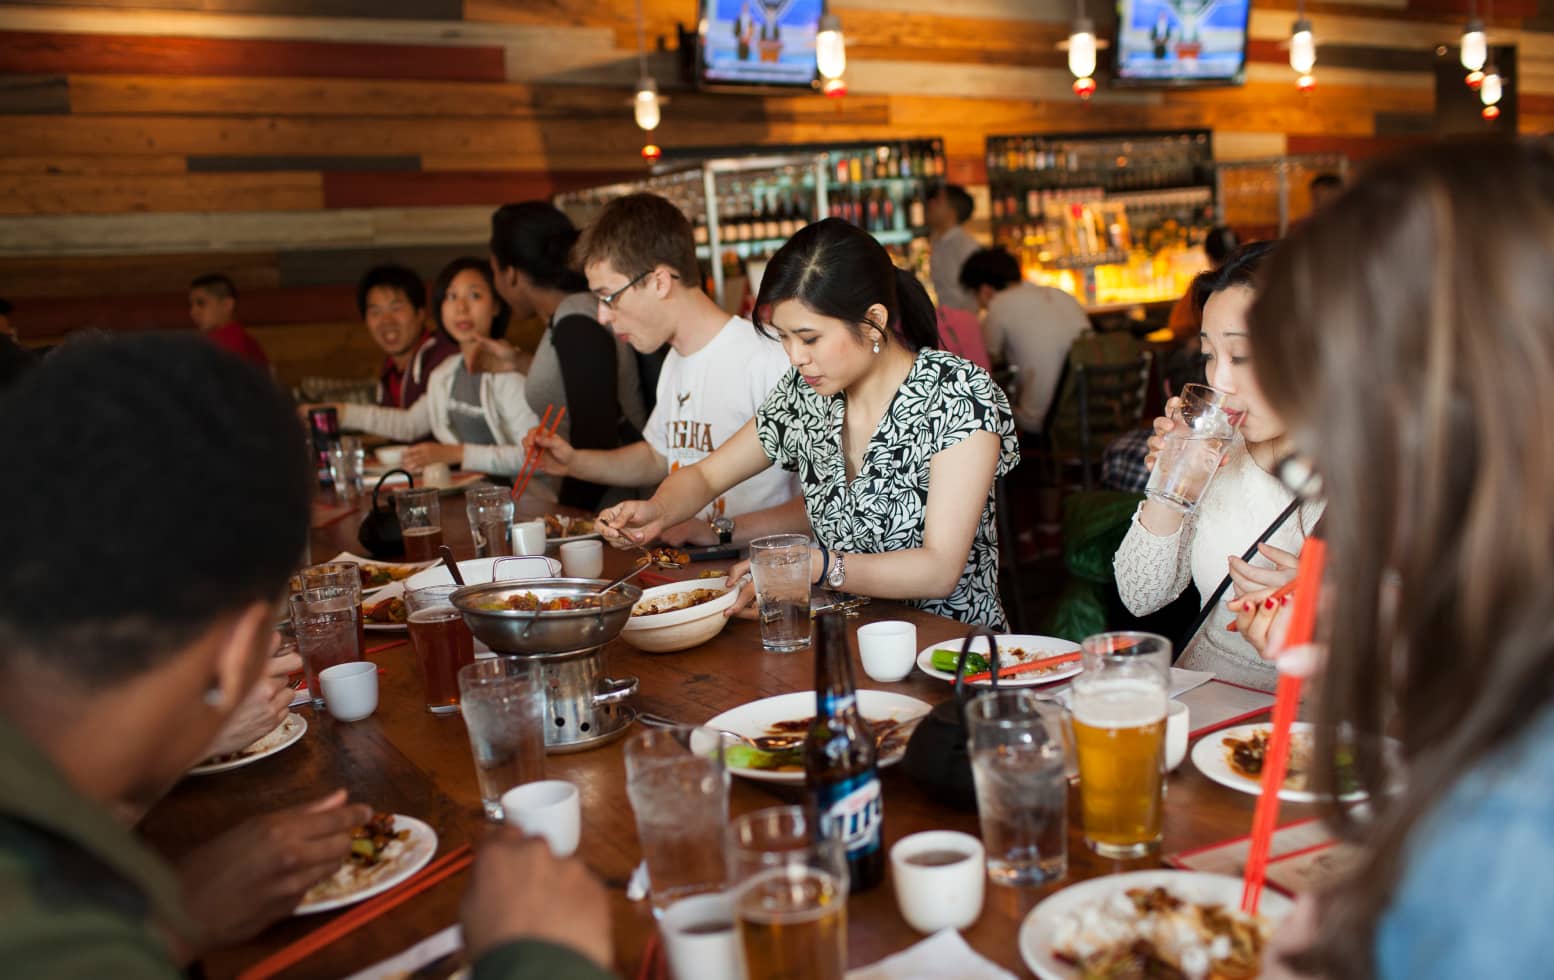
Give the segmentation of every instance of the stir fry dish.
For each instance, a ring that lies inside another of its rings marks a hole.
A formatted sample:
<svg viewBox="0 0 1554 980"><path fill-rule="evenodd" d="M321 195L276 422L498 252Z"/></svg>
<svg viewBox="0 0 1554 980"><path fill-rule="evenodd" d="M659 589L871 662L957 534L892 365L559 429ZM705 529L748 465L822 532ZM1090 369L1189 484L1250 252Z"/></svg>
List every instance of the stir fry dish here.
<svg viewBox="0 0 1554 980"><path fill-rule="evenodd" d="M999 651L999 664L1003 669L1059 655L1056 650L1027 650L1018 647L1006 648L1000 646ZM952 673L956 672L960 649L938 648L931 654L931 665L937 670ZM989 655L971 651L966 656L966 672L967 676L991 671L991 663ZM1070 664L1057 664L1024 676L1039 676L1044 673L1070 670Z"/></svg>
<svg viewBox="0 0 1554 980"><path fill-rule="evenodd" d="M658 547L649 549L642 555L637 558L638 567L652 565L660 567L677 568L690 564L691 560L689 553L682 550L666 547Z"/></svg>
<svg viewBox="0 0 1554 980"><path fill-rule="evenodd" d="M1261 778L1272 729L1258 728L1245 738L1227 737L1222 739L1227 764L1235 774L1257 782ZM1282 784L1283 788L1298 791L1305 791L1311 788L1311 775L1315 741L1309 731L1292 731L1284 780ZM1359 787L1353 771L1354 765L1353 756L1349 749L1341 746L1337 752L1340 796L1353 792Z"/></svg>
<svg viewBox="0 0 1554 980"><path fill-rule="evenodd" d="M407 606L402 596L395 596L375 602L369 600L363 603L364 622L382 625L405 625L408 620Z"/></svg>
<svg viewBox="0 0 1554 980"><path fill-rule="evenodd" d="M814 717L776 721L768 726L764 734L750 740L756 744L741 744L730 746L725 752L729 767L779 772L803 772L803 745ZM893 718L880 719L864 718L865 723L874 734L878 759L882 762L892 760L905 751L906 743L915 725L906 725Z"/></svg>
<svg viewBox="0 0 1554 980"><path fill-rule="evenodd" d="M481 604L478 608L491 611L555 612L603 608L604 598L599 595L559 596L543 600L534 592L523 592Z"/></svg>
<svg viewBox="0 0 1554 980"><path fill-rule="evenodd" d="M726 594L725 590L708 588L692 590L643 600L633 608L632 617L656 615L686 609L709 602Z"/></svg>
<svg viewBox="0 0 1554 980"><path fill-rule="evenodd" d="M562 515L546 515L544 519L546 526L546 534L550 538L570 537L595 533L594 517L569 517Z"/></svg>
<svg viewBox="0 0 1554 980"><path fill-rule="evenodd" d="M353 831L350 850L334 874L310 888L303 897L302 904L307 905L347 897L365 889L394 872L394 867L407 848L409 830L396 830L394 815L386 813L375 813L370 820Z"/></svg>
<svg viewBox="0 0 1554 980"><path fill-rule="evenodd" d="M400 566L379 564L371 562L361 562L358 567L363 588L378 588L407 578L419 571L419 566L411 565Z"/></svg>
<svg viewBox="0 0 1554 980"><path fill-rule="evenodd" d="M1261 920L1217 904L1188 902L1162 887L1132 889L1076 910L1058 922L1052 945L1055 958L1077 969L1082 980L1113 980L1117 978L1167 978L1185 980L1249 980L1258 976L1268 928Z"/></svg>

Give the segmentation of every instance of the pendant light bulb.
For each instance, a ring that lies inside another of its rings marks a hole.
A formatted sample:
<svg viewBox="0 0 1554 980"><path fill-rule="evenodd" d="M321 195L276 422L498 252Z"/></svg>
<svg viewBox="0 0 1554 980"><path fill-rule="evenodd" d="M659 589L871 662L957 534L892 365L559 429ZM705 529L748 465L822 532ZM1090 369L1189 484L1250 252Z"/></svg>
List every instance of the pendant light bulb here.
<svg viewBox="0 0 1554 980"><path fill-rule="evenodd" d="M1072 31L1068 41L1067 59L1070 72L1079 80L1092 76L1096 68L1096 59L1097 45L1093 22L1088 17L1078 17L1073 23Z"/></svg>
<svg viewBox="0 0 1554 980"><path fill-rule="evenodd" d="M657 127L661 120L660 102L656 82L652 77L644 76L639 82L633 103L635 123L645 131L651 131Z"/></svg>
<svg viewBox="0 0 1554 980"><path fill-rule="evenodd" d="M846 66L845 40L839 17L828 13L821 18L816 38L816 53L817 69L822 78L829 80L841 78L845 72Z"/></svg>
<svg viewBox="0 0 1554 980"><path fill-rule="evenodd" d="M1479 90L1481 102L1486 106L1493 106L1500 102L1503 94L1503 82L1496 69L1492 66L1486 71Z"/></svg>
<svg viewBox="0 0 1554 980"><path fill-rule="evenodd" d="M1315 44L1310 22L1306 18L1302 17L1294 22L1290 42L1289 62L1292 69L1300 75L1310 75L1316 60Z"/></svg>
<svg viewBox="0 0 1554 980"><path fill-rule="evenodd" d="M1460 58L1462 66L1472 73L1482 70L1487 60L1487 40L1482 22L1475 18L1468 21L1461 36L1460 43Z"/></svg>

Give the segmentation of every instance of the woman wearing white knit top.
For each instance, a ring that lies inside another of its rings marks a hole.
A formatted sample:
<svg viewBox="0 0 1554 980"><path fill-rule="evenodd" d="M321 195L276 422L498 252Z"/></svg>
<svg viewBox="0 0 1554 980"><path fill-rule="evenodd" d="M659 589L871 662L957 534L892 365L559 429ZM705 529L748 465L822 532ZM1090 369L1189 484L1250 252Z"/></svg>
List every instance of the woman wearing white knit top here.
<svg viewBox="0 0 1554 980"><path fill-rule="evenodd" d="M1141 504L1113 563L1123 604L1135 615L1148 615L1175 600L1192 581L1206 602L1228 572L1236 595L1280 585L1293 578L1300 546L1322 512L1321 503L1307 503L1290 516L1250 564L1239 558L1294 498L1273 473L1287 451L1284 423L1267 405L1253 376L1245 317L1255 296L1253 284L1257 266L1273 245L1256 242L1233 253L1221 268L1201 275L1192 287L1203 311L1202 339L1208 384L1234 394L1246 409L1239 435L1194 513L1189 516L1150 498ZM1210 671L1223 680L1271 691L1277 683L1276 671L1261 655L1261 634L1248 639L1226 628L1235 622L1236 598L1215 608L1178 662L1179 667ZM1173 399L1164 418L1156 419L1147 465L1151 467L1172 424Z"/></svg>

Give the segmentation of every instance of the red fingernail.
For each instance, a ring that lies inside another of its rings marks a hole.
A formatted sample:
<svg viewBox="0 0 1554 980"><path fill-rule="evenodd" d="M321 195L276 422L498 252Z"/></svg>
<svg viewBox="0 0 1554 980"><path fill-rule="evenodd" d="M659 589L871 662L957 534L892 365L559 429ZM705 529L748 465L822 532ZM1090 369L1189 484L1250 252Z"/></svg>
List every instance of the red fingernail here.
<svg viewBox="0 0 1554 980"><path fill-rule="evenodd" d="M1226 629L1231 632L1238 632L1238 626L1236 622L1233 621L1227 624Z"/></svg>
<svg viewBox="0 0 1554 980"><path fill-rule="evenodd" d="M1269 597L1264 604L1265 609L1272 609L1276 607L1277 603L1273 597Z"/></svg>
<svg viewBox="0 0 1554 980"><path fill-rule="evenodd" d="M1280 598L1280 605L1283 606L1288 604L1291 598L1287 595Z"/></svg>

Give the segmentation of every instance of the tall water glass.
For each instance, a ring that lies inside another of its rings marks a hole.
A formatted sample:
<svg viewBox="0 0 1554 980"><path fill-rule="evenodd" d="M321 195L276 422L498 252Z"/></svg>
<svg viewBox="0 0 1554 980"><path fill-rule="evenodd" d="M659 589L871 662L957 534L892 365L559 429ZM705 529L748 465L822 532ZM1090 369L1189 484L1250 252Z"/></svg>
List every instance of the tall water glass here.
<svg viewBox="0 0 1554 980"><path fill-rule="evenodd" d="M809 646L812 625L810 611L810 541L805 535L781 534L754 539L750 546L751 573L756 594L763 648L775 652L792 652Z"/></svg>
<svg viewBox="0 0 1554 980"><path fill-rule="evenodd" d="M467 665L458 671L460 706L466 724L486 816L493 821L503 821L501 796L517 785L544 779L546 694L537 667L520 657L496 657Z"/></svg>
<svg viewBox="0 0 1554 980"><path fill-rule="evenodd" d="M354 562L327 562L309 565L295 573L290 580L290 595L295 596L307 588L318 588L326 586L338 586L352 591L355 599L357 642L359 648L365 650L364 615L362 608L362 594L361 567Z"/></svg>
<svg viewBox="0 0 1554 980"><path fill-rule="evenodd" d="M291 621L313 704L317 708L324 707L324 699L318 676L327 667L362 660L360 590L338 585L327 585L316 588L303 588L290 598Z"/></svg>
<svg viewBox="0 0 1554 980"><path fill-rule="evenodd" d="M478 486L466 491L466 510L469 526L478 557L508 556L513 554L510 531L514 516L514 505L509 488L496 486Z"/></svg>
<svg viewBox="0 0 1554 980"><path fill-rule="evenodd" d="M345 504L354 504L363 495L365 456L360 436L342 436L335 445L329 447L329 465L335 492L339 501Z"/></svg>
<svg viewBox="0 0 1554 980"><path fill-rule="evenodd" d="M989 878L998 883L1017 886L1040 885L1062 878L1067 871L1067 724L1059 707L1042 703L1029 689L1002 689L983 692L967 705L968 741Z"/></svg>
<svg viewBox="0 0 1554 980"><path fill-rule="evenodd" d="M721 735L710 729L681 726L645 729L632 736L625 746L627 791L635 816L639 839L649 875L651 903L657 917L677 901L693 895L724 890L727 879L721 842L728 811L728 782Z"/></svg>
<svg viewBox="0 0 1554 980"><path fill-rule="evenodd" d="M1200 384L1188 384L1183 387L1179 406L1172 418L1175 424L1165 438L1146 487L1146 494L1151 498L1183 512L1192 512L1211 482L1232 442L1245 413L1236 399L1228 393Z"/></svg>
<svg viewBox="0 0 1554 980"><path fill-rule="evenodd" d="M462 587L455 585L436 585L408 591L406 597L408 632L419 661L423 677L427 710L435 714L448 714L459 711L458 671L474 663L473 637L460 612L451 604L451 595Z"/></svg>
<svg viewBox="0 0 1554 980"><path fill-rule="evenodd" d="M1093 635L1082 642L1083 671L1072 683L1073 725L1079 765L1082 820L1086 842L1096 853L1109 858L1136 858L1152 852L1161 841L1165 734L1171 643L1163 637L1149 633L1122 632Z"/></svg>
<svg viewBox="0 0 1554 980"><path fill-rule="evenodd" d="M434 560L438 555L438 550L443 543L443 533L440 508L440 494L436 488L403 489L394 496L397 514L403 537L406 560L414 562Z"/></svg>

